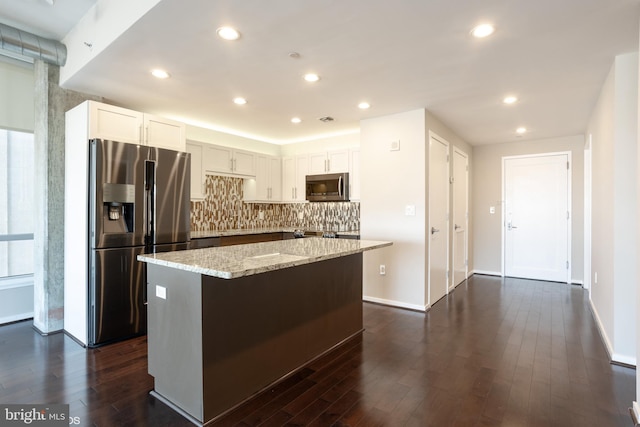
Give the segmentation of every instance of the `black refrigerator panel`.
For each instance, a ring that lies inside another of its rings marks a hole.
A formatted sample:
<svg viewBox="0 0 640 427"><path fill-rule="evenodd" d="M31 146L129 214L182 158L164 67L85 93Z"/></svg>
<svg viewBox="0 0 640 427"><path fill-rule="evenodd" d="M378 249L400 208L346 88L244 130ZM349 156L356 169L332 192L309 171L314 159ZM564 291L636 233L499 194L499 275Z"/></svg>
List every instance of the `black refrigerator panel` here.
<svg viewBox="0 0 640 427"><path fill-rule="evenodd" d="M91 251L90 255L92 272L89 290L90 307L89 324L89 346L92 347L144 334L146 333L146 272L144 264L137 261L136 257L144 252L144 247L133 247L129 248L99 249Z"/></svg>
<svg viewBox="0 0 640 427"><path fill-rule="evenodd" d="M150 148L150 159L147 163L146 170L146 190L153 193L147 193L147 218L152 222L146 227L152 229L147 244L164 244L184 242L189 241L190 227L190 153L157 148Z"/></svg>
<svg viewBox="0 0 640 427"><path fill-rule="evenodd" d="M89 163L89 229L90 248L107 248L145 245L145 218L144 165L149 156L149 147L106 140L91 140L90 144ZM80 205L77 209L84 209Z"/></svg>

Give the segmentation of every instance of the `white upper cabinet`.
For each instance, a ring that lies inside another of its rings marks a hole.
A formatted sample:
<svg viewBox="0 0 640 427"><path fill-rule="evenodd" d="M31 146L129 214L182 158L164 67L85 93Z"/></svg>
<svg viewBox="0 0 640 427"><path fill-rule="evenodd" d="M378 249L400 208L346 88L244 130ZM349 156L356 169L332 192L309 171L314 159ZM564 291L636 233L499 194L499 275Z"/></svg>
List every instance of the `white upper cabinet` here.
<svg viewBox="0 0 640 427"><path fill-rule="evenodd" d="M302 202L306 200L305 190L306 184L306 175L309 174L309 155L304 154L293 157L287 157L283 158L283 175L282 173L283 180L282 191L283 201L298 202Z"/></svg>
<svg viewBox="0 0 640 427"><path fill-rule="evenodd" d="M281 158L259 154L256 157L256 170L255 179L245 180L244 193L244 200L249 201L278 202L282 201L282 165Z"/></svg>
<svg viewBox="0 0 640 427"><path fill-rule="evenodd" d="M144 145L146 145L180 151L186 151L186 125L183 123L148 114L144 114L144 120L143 124L144 134Z"/></svg>
<svg viewBox="0 0 640 427"><path fill-rule="evenodd" d="M360 195L360 149L350 149L350 165L349 170L350 190L349 198L350 196L350 201L359 201L361 196Z"/></svg>
<svg viewBox="0 0 640 427"><path fill-rule="evenodd" d="M349 172L349 149L342 150L314 153L309 155L309 174L316 175L314 174Z"/></svg>
<svg viewBox="0 0 640 427"><path fill-rule="evenodd" d="M205 196L203 166L203 145L199 143L187 142L186 145L186 152L191 154L190 194L192 199L204 199Z"/></svg>
<svg viewBox="0 0 640 427"><path fill-rule="evenodd" d="M88 107L88 119L89 139L96 138L138 144L140 144L141 138L141 132L143 121L143 113L123 108L92 101L86 101L86 107Z"/></svg>
<svg viewBox="0 0 640 427"><path fill-rule="evenodd" d="M186 125L176 121L94 101L87 101L76 108L88 108L88 127L89 139L97 138L164 148L180 151L186 151Z"/></svg>
<svg viewBox="0 0 640 427"><path fill-rule="evenodd" d="M239 176L254 177L256 174L256 154L248 151L238 150L228 147L214 145L208 144L204 144L204 169L207 173L234 176Z"/></svg>

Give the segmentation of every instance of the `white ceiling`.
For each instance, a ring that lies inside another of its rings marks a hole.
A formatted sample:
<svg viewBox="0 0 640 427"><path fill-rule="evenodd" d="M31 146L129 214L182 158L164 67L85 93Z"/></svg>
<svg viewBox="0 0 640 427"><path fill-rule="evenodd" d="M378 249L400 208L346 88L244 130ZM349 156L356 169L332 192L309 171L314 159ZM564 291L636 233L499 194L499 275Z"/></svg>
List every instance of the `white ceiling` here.
<svg viewBox="0 0 640 427"><path fill-rule="evenodd" d="M356 130L360 120L426 107L464 139L474 145L582 134L615 55L638 51L640 0L381 0L214 0L163 0L65 84L70 89L95 94L134 109L179 118L214 128L222 128L270 142L285 143L320 135ZM60 40L92 4L93 0L56 0L53 8L44 0L0 0L0 22ZM470 27L482 22L495 23L495 35L480 41L469 36ZM215 36L216 27L233 24L243 35L237 42L224 42ZM150 68L165 67L173 77L162 82L148 76ZM319 73L322 79L313 85L302 81L302 75L310 70ZM501 99L508 94L518 95L519 103L505 107ZM236 95L246 97L248 104L239 107L231 102ZM364 99L373 106L364 112L356 107ZM523 138L514 133L519 125L530 130ZM304 120L296 126L289 122L294 115ZM319 122L322 116L333 116L333 123ZM288 56L293 50L301 55L297 60Z"/></svg>

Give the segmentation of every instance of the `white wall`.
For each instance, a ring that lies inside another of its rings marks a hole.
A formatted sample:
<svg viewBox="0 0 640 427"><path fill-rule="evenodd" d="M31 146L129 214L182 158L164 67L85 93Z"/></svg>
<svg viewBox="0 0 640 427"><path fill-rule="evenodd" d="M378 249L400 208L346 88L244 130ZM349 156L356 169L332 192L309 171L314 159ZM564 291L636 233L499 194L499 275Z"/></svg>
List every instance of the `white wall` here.
<svg viewBox="0 0 640 427"><path fill-rule="evenodd" d="M576 136L478 146L474 147L474 164L472 175L474 186L472 215L474 239L474 271L484 273L501 274L502 264L502 215L502 157L511 156L570 151L572 160L571 180L572 184L572 239L571 243L572 253L571 263L572 267L571 277L573 282L581 283L584 274L583 261L583 214L584 210L583 195L583 183L584 177L583 168L584 158L583 153L584 135ZM496 207L495 214L490 214L488 209L492 206Z"/></svg>
<svg viewBox="0 0 640 427"><path fill-rule="evenodd" d="M629 54L616 57L591 116L587 129L587 137L592 139L592 213L591 304L595 317L612 360L635 365L636 361L636 307L633 303L636 299L636 278L635 264L637 257L636 241L637 213L636 176L637 165L638 54Z"/></svg>
<svg viewBox="0 0 640 427"><path fill-rule="evenodd" d="M316 152L336 150L347 148L360 147L360 133L351 134L324 138L301 142L283 145L281 147L281 153L283 157Z"/></svg>
<svg viewBox="0 0 640 427"><path fill-rule="evenodd" d="M202 142L251 151L276 156L280 156L280 146L273 144L247 138L209 129L204 128L191 125L186 125L186 140Z"/></svg>
<svg viewBox="0 0 640 427"><path fill-rule="evenodd" d="M0 92L2 95L0 98L0 128L29 132L33 132L35 124L34 105L34 91L35 85L34 74L32 65L5 58L0 55Z"/></svg>
<svg viewBox="0 0 640 427"><path fill-rule="evenodd" d="M426 251L425 242L426 212L426 140L425 111L421 109L399 114L361 121L361 140L360 144L361 166L361 237L365 239L393 241L393 246L364 253L363 283L365 299L416 309L424 310L427 303L425 298L426 274ZM416 216L405 216L405 205L416 205ZM390 151L390 142L400 140L400 151ZM386 276L379 275L379 264L386 265Z"/></svg>

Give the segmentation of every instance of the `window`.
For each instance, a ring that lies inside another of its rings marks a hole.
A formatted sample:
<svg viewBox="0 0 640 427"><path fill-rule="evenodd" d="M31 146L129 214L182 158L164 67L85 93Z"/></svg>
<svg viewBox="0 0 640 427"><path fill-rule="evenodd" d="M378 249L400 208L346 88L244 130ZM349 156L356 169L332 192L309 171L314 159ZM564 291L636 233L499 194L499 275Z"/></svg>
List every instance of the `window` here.
<svg viewBox="0 0 640 427"><path fill-rule="evenodd" d="M0 288L6 278L33 274L34 187L34 141L33 134L0 129Z"/></svg>

